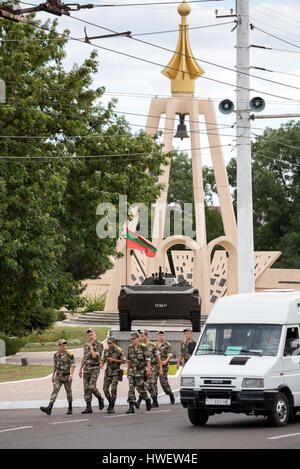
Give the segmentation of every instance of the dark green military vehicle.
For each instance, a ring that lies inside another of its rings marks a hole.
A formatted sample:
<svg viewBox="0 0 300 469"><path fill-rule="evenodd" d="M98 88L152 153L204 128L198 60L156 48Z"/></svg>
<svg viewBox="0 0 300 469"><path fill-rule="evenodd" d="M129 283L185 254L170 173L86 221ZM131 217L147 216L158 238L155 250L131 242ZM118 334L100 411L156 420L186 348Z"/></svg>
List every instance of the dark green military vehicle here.
<svg viewBox="0 0 300 469"><path fill-rule="evenodd" d="M178 278L171 274L162 274L161 268L159 274L154 274L150 277L146 278L141 285L129 286L122 286L118 299L118 303L120 327L120 331L131 331L131 322L134 320L155 320L178 319L191 320L193 332L200 332L201 299L198 290L191 285L183 278Z"/></svg>

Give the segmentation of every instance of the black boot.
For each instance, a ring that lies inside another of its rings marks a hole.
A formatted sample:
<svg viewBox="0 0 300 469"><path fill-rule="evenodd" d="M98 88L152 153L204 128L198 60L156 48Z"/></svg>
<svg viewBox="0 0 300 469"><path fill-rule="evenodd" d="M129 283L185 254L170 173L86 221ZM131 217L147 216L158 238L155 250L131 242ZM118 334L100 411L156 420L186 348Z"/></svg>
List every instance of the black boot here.
<svg viewBox="0 0 300 469"><path fill-rule="evenodd" d="M157 396L156 396L152 398L153 402L152 403L152 407L159 407L158 400L157 401Z"/></svg>
<svg viewBox="0 0 300 469"><path fill-rule="evenodd" d="M51 415L53 404L51 401L48 406L49 407L40 407L40 409L41 411L46 413L47 415Z"/></svg>
<svg viewBox="0 0 300 469"><path fill-rule="evenodd" d="M152 399L147 399L145 400L146 406L147 411L150 411L152 407L151 400Z"/></svg>
<svg viewBox="0 0 300 469"><path fill-rule="evenodd" d="M98 398L99 406L99 410L103 410L104 408L104 401L102 397L101 396Z"/></svg>
<svg viewBox="0 0 300 469"><path fill-rule="evenodd" d="M134 404L137 409L141 408L140 407L140 403L141 405L142 399L140 395L138 399Z"/></svg>
<svg viewBox="0 0 300 469"><path fill-rule="evenodd" d="M135 413L134 406L134 405L131 401L129 404L129 408L126 412L126 414L133 414Z"/></svg>
<svg viewBox="0 0 300 469"><path fill-rule="evenodd" d="M172 392L171 394L169 394L170 399L170 403L173 404L175 404L175 398Z"/></svg>
<svg viewBox="0 0 300 469"><path fill-rule="evenodd" d="M113 414L115 413L114 409L114 405L115 403L116 402L112 401L110 403L111 408L110 406L110 413Z"/></svg>
<svg viewBox="0 0 300 469"><path fill-rule="evenodd" d="M113 401L109 400L109 405L107 409L107 413L109 414L114 413L114 405Z"/></svg>
<svg viewBox="0 0 300 469"><path fill-rule="evenodd" d="M67 415L71 415L72 413L72 402L69 402L68 410L67 411Z"/></svg>
<svg viewBox="0 0 300 469"><path fill-rule="evenodd" d="M93 413L91 405L91 402L86 402L86 409L81 412L81 414L84 414Z"/></svg>

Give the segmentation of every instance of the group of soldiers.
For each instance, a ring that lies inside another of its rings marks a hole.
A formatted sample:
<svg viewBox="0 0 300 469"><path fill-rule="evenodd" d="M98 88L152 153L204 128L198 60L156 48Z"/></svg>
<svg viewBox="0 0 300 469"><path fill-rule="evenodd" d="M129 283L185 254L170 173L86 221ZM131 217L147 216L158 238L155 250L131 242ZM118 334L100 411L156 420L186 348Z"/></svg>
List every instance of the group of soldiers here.
<svg viewBox="0 0 300 469"><path fill-rule="evenodd" d="M83 378L84 398L87 407L80 413L84 414L93 413L91 402L93 394L98 400L99 410L104 409L104 400L96 385L101 370L106 364L104 377L103 392L109 403L107 410L108 415L114 413L114 408L117 396L118 381L122 381L123 372L121 365L127 362L128 392L128 400L129 407L126 413L131 414L135 412L135 408L139 409L142 400L144 399L148 412L153 407L158 407L158 389L157 384L159 380L165 394L169 395L171 404L175 404L175 398L168 381L168 365L172 355L172 346L165 338L165 332L162 330L157 332L157 342L150 342L149 337L149 331L144 329L137 332L130 332L131 344L129 345L126 360L123 351L116 343L114 337L108 337L107 346L104 350L103 344L97 339L94 329L87 330L88 340L84 346L83 357L80 364L79 377ZM64 338L58 341L58 350L54 355L54 365L52 377L53 389L48 407L39 407L41 411L50 415L60 389L64 385L67 394L68 406L67 415L72 414L72 384L75 368L74 354L66 350L67 342ZM183 366L191 355L196 343L192 336L192 330L188 328L183 331L186 337L182 343L177 362L177 370L180 366L183 359ZM136 399L136 389L139 395Z"/></svg>

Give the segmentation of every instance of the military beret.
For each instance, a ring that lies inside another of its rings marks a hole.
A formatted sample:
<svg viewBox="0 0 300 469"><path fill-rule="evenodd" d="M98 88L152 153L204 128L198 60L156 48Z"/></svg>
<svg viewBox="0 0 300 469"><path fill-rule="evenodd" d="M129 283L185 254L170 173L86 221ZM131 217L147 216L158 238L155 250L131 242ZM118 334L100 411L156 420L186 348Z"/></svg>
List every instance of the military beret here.
<svg viewBox="0 0 300 469"><path fill-rule="evenodd" d="M130 337L133 338L139 338L138 332L131 332Z"/></svg>
<svg viewBox="0 0 300 469"><path fill-rule="evenodd" d="M115 343L115 338L111 336L109 337L108 337L107 341L108 345L110 343Z"/></svg>
<svg viewBox="0 0 300 469"><path fill-rule="evenodd" d="M68 344L67 343L67 341L65 339L61 339L58 341L58 345Z"/></svg>
<svg viewBox="0 0 300 469"><path fill-rule="evenodd" d="M162 330L161 330L157 332L157 336L159 334L164 334L166 333Z"/></svg>
<svg viewBox="0 0 300 469"><path fill-rule="evenodd" d="M86 331L88 332L86 333L95 332L95 330L91 328L90 328Z"/></svg>

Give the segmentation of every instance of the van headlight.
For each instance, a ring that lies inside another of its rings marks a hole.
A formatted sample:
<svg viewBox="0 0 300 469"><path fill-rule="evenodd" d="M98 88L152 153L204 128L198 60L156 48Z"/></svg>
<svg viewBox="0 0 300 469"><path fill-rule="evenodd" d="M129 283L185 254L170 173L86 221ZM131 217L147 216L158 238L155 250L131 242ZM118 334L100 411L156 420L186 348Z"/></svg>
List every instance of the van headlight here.
<svg viewBox="0 0 300 469"><path fill-rule="evenodd" d="M243 380L242 387L245 388L263 388L264 386L264 379L248 378L244 378Z"/></svg>
<svg viewBox="0 0 300 469"><path fill-rule="evenodd" d="M195 385L195 378L193 377L181 377L181 386L184 387L194 387Z"/></svg>

